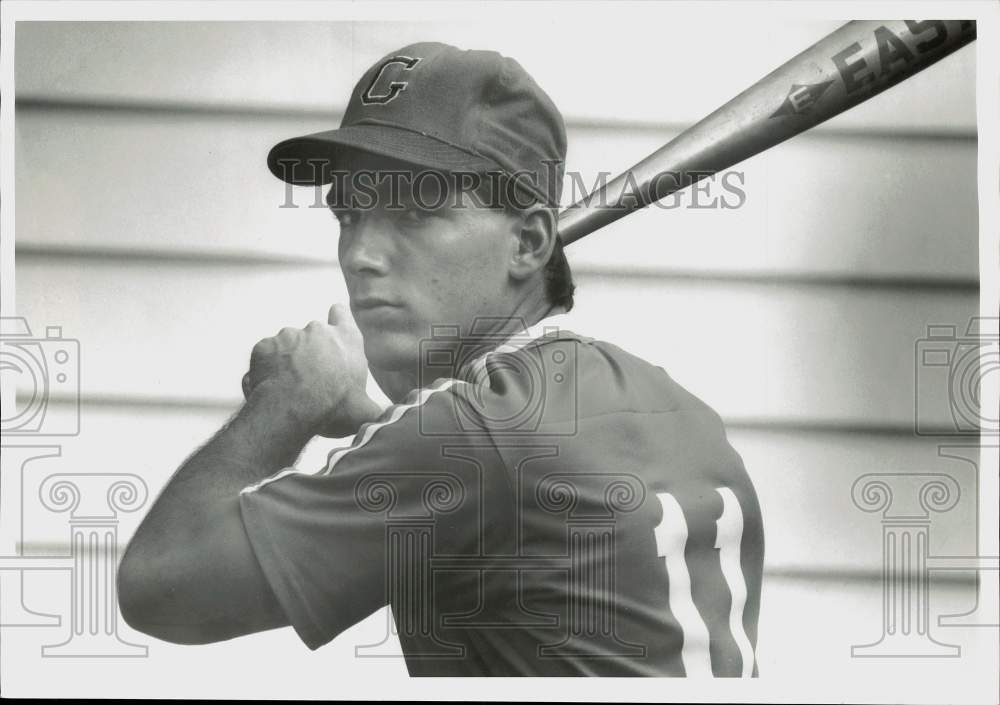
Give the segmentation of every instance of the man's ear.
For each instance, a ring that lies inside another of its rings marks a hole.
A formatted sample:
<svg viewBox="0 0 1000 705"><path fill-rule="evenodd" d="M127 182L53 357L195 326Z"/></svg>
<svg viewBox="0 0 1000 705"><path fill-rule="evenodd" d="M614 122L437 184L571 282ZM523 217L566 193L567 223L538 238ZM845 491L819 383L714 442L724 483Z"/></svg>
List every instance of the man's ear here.
<svg viewBox="0 0 1000 705"><path fill-rule="evenodd" d="M558 235L557 230L557 218L553 209L541 204L534 204L522 212L518 222L514 226L515 239L508 270L511 276L518 279L525 279L544 268L548 261L555 246L555 239Z"/></svg>

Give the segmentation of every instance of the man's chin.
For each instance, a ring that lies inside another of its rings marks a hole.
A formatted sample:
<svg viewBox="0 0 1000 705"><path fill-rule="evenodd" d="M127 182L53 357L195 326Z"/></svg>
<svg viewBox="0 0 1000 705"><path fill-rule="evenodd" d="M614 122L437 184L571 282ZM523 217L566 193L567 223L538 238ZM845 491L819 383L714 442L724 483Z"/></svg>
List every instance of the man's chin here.
<svg viewBox="0 0 1000 705"><path fill-rule="evenodd" d="M373 377L381 390L390 401L395 404L403 403L409 393L420 386L414 375L406 372L381 370L371 366L370 370Z"/></svg>
<svg viewBox="0 0 1000 705"><path fill-rule="evenodd" d="M365 355L370 368L393 373L414 373L418 366L420 351L419 344L413 340L411 336L399 333L392 333L370 332L363 331Z"/></svg>

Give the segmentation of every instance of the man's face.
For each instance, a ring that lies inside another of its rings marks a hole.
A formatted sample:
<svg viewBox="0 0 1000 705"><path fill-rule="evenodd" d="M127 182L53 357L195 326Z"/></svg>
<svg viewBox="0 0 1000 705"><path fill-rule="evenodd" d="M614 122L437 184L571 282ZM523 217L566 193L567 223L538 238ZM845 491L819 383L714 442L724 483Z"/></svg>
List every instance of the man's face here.
<svg viewBox="0 0 1000 705"><path fill-rule="evenodd" d="M426 208L439 202L439 180L425 178L422 199L411 185L413 179L395 178L398 199L392 199L390 178L383 181L375 199L348 183L332 208L340 223L338 255L350 298L350 307L364 338L365 353L371 366L383 370L415 371L420 352L420 341L430 336L432 325L458 325L464 335L478 316L507 316L513 307L507 266L516 240L516 219L503 211L476 204L472 194L449 195L439 208ZM351 155L345 160L344 169L355 174L360 170L380 172L415 169L400 163L369 155ZM352 192L358 202L352 204Z"/></svg>

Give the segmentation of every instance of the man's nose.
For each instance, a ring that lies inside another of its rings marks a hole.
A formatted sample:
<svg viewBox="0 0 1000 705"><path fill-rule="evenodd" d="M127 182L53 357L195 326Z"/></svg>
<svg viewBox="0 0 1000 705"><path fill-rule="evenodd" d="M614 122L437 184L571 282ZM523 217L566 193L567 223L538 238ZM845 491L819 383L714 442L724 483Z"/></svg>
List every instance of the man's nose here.
<svg viewBox="0 0 1000 705"><path fill-rule="evenodd" d="M389 269L391 238L386 224L376 217L366 217L362 216L355 226L341 255L341 268L353 275L382 275L387 273Z"/></svg>

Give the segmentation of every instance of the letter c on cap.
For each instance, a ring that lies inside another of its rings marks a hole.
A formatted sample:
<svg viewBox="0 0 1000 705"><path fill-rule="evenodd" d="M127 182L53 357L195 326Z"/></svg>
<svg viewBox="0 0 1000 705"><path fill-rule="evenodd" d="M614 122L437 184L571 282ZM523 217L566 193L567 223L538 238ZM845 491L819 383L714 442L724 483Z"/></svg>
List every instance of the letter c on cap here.
<svg viewBox="0 0 1000 705"><path fill-rule="evenodd" d="M400 64L404 70L410 71L421 59L402 56L395 56L386 60L380 65L367 89L361 94L361 102L366 105L384 105L396 98L408 85L408 81L390 81L387 87L387 92L376 93L376 88L381 80L387 68L394 64Z"/></svg>

